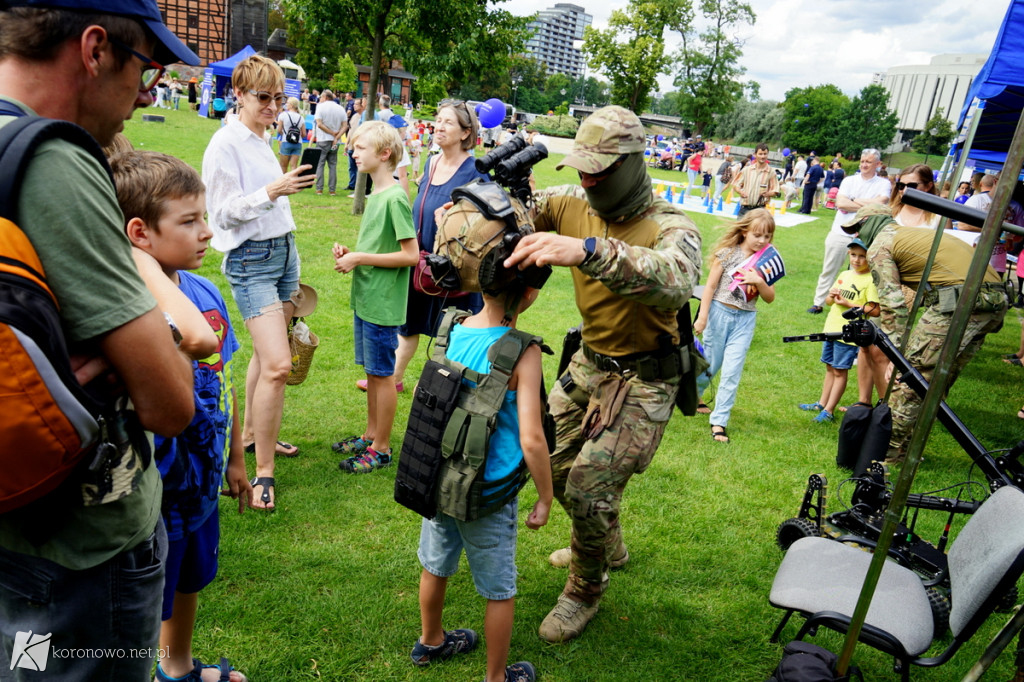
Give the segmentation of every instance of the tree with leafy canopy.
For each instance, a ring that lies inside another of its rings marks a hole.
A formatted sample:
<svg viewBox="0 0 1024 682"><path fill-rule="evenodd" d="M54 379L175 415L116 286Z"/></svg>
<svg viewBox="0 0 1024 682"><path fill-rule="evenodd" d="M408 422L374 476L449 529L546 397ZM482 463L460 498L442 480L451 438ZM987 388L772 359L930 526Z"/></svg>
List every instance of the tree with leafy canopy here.
<svg viewBox="0 0 1024 682"><path fill-rule="evenodd" d="M740 98L729 112L716 119L715 130L717 136L733 140L737 143L755 143L764 142L772 146L781 141L783 134L784 110L780 103L770 100L752 101Z"/></svg>
<svg viewBox="0 0 1024 682"><path fill-rule="evenodd" d="M429 74L452 87L469 74L495 68L506 61L509 54L522 52L526 41L528 17L514 17L508 12L474 0L441 0L425 3L408 0L382 0L369 4L355 0L288 0L286 15L290 32L295 26L296 61L307 68L325 55L332 63L343 50L370 65L369 96L364 117L373 118L382 67L386 69L393 59L398 59L412 72ZM362 213L365 175L359 175L353 213Z"/></svg>
<svg viewBox="0 0 1024 682"><path fill-rule="evenodd" d="M944 155L948 151L949 145L955 135L955 131L952 125L943 112L943 108L939 107L925 125L924 130L915 136L911 145L912 149L917 153L929 155Z"/></svg>
<svg viewBox="0 0 1024 682"><path fill-rule="evenodd" d="M782 141L785 146L802 151L817 150L825 154L835 138L836 128L845 114L850 100L837 86L832 84L805 87L788 90L782 106L784 111L784 131Z"/></svg>
<svg viewBox="0 0 1024 682"><path fill-rule="evenodd" d="M611 102L640 114L647 109L659 74L665 73L670 61L665 53L664 31L667 26L682 25L682 15L689 6L689 0L630 0L626 10L612 11L607 30L600 30L587 26L584 35L584 50L590 67L602 70L611 80Z"/></svg>
<svg viewBox="0 0 1024 682"><path fill-rule="evenodd" d="M892 143L896 133L898 116L888 108L889 94L882 85L873 84L865 87L844 109L839 119L832 128L834 132L830 140L828 152L841 151L849 158L857 158L863 149L870 148L883 149Z"/></svg>
<svg viewBox="0 0 1024 682"><path fill-rule="evenodd" d="M337 69L329 81L329 87L339 94L355 90L358 77L357 67L347 53L338 58L337 65Z"/></svg>
<svg viewBox="0 0 1024 682"><path fill-rule="evenodd" d="M750 5L736 0L698 0L699 11L706 25L703 31L698 30L693 8L688 3L676 2L678 8L673 12L678 21L669 27L681 34L682 44L673 59L679 70L673 83L680 89L675 99L678 114L684 119L693 123L696 134L704 134L714 120L715 115L727 112L742 94L744 86L738 79L746 70L739 65L744 41L737 36L737 29L743 25L754 25L756 16Z"/></svg>

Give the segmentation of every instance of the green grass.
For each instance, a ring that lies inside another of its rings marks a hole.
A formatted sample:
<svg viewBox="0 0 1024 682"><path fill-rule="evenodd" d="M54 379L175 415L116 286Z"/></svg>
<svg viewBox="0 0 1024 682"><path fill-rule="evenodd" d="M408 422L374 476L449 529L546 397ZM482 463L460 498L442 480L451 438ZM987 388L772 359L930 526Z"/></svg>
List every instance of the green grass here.
<svg viewBox="0 0 1024 682"><path fill-rule="evenodd" d="M566 645L549 645L537 638L536 629L562 589L565 573L546 564L547 553L568 543L570 523L557 508L548 526L534 533L521 525L518 550L519 594L510 660L531 660L546 681L763 680L779 661L780 647L767 641L780 615L766 600L781 554L773 542L777 524L797 513L808 474L823 471L830 479L829 510L839 509L841 472L834 465L837 426L815 425L795 404L817 399L823 376L819 343L782 344L781 336L820 332L824 317L807 315L832 214L822 208L812 223L777 230L775 243L786 260L788 275L777 284L777 302L762 307L730 427L731 445L712 443L706 417L673 416L650 470L632 480L623 500L622 523L633 561L613 577L599 613L582 638ZM282 437L302 447L300 458L278 460L277 512L270 514L250 510L240 517L225 499L219 576L201 595L194 652L207 662L225 654L254 681L313 680L480 680L485 666L484 650L423 671L414 667L407 656L419 632L417 543L420 518L392 501L394 469L363 476L342 474L328 443L363 428L366 398L353 385L361 376L352 360L349 279L332 271L331 243L354 244L358 227L351 200L303 193L292 198L304 279L319 291L319 310L307 320L322 341L306 384L287 389ZM998 356L1017 349L1022 318L1012 309L1002 332L991 336L949 395L950 404L987 447L1008 447L1024 437L1024 423L1014 416L1022 401L1019 369L1002 363ZM199 168L205 147L217 124L183 112L168 112L165 124L128 122L126 134L139 147L173 153ZM549 281L536 305L521 317L521 327L542 335L557 348L565 330L578 322L569 273L561 269ZM966 479L970 463L942 427L936 426L914 489L922 492ZM483 606L465 566L449 583L445 626L482 628ZM996 618L946 667L914 670L914 680L959 680L1003 622ZM896 679L889 659L861 646L854 657L869 679ZM706 253L722 233L723 220L701 214L690 214L702 231ZM576 180L572 171L554 172L554 158L537 167L538 186ZM218 284L236 314L215 253L199 272ZM243 348L236 360L235 377L242 378L252 344L235 314L236 330ZM399 445L410 403L409 391L400 395L393 446ZM1009 678L1012 668L1011 653L998 660L991 679ZM520 509L530 509L536 495L530 485L522 492ZM817 641L838 651L842 639L824 632ZM409 373L414 379L426 356L423 345ZM549 386L554 379L555 359L547 358L544 365ZM925 523L934 539L944 518ZM677 179L680 174L654 170L655 177ZM845 402L857 399L852 381Z"/></svg>

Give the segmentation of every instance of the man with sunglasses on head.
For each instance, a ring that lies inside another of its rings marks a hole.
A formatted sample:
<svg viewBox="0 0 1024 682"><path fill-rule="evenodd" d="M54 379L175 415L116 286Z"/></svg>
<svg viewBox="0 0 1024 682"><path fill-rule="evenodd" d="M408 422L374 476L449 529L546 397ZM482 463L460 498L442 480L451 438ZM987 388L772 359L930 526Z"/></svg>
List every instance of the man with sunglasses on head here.
<svg viewBox="0 0 1024 682"><path fill-rule="evenodd" d="M14 217L38 254L49 285L58 301L61 322L78 380L105 406L106 439L119 445L86 453L82 463L52 493L0 515L0 668L16 680L120 679L141 681L150 678L159 633L166 534L160 520L161 482L152 454L152 431L171 438L189 424L193 414L192 365L176 348L169 325L136 271L111 178L103 163L83 147L60 139L41 143L25 168ZM198 64L200 59L164 26L156 0L12 0L0 8L0 127L24 116L43 116L79 124L102 146L110 143L136 109L153 104L150 92L168 63ZM137 658L57 656L85 649L150 652ZM51 633L53 650L49 660L32 657L43 649L31 637Z"/></svg>
<svg viewBox="0 0 1024 682"><path fill-rule="evenodd" d="M571 266L578 309L583 318L582 345L549 395L549 409L556 422L557 443L551 457L555 495L572 521L571 547L555 551L549 560L556 566L569 566L569 577L556 605L540 626L539 635L547 641L562 642L578 637L595 614L608 583L608 570L623 566L629 558L618 519L622 493L632 475L642 473L651 462L672 412L683 366L678 347L680 339L676 313L687 302L699 278L702 261L700 231L680 209L654 194L644 163L645 134L638 116L620 106L607 106L595 112L580 125L573 151L556 168L576 168L581 183L536 191L535 233L522 238L505 267Z"/></svg>
<svg viewBox="0 0 1024 682"><path fill-rule="evenodd" d="M886 205L892 188L888 178L879 176L878 171L881 161L881 153L876 149L864 149L861 155L858 174L843 179L840 185L836 200L837 211L831 229L826 237L822 271L819 276L812 305L806 312L813 314L823 313L825 300L843 265L846 261L849 235L844 232L841 225L853 217L860 208L872 204Z"/></svg>

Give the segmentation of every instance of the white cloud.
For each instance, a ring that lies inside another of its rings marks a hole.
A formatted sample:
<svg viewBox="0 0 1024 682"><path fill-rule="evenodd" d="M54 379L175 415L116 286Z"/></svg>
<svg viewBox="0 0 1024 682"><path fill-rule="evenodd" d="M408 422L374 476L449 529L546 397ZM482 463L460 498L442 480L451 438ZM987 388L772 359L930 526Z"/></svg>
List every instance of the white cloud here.
<svg viewBox="0 0 1024 682"><path fill-rule="evenodd" d="M953 0L747 0L757 15L756 26L742 28L740 34L746 41L741 64L748 70L744 78L760 82L762 98L780 100L790 88L831 83L853 96L871 82L872 74L897 66L928 63L933 56L949 53L989 53L1010 0L982 0L973 4ZM594 17L594 28L605 28L612 10L626 8L626 1L591 3L576 2ZM523 15L555 6L556 0L517 0L498 5L516 14ZM659 78L659 85L663 92L674 90L671 75ZM672 48L678 45L678 37L672 33L666 40Z"/></svg>

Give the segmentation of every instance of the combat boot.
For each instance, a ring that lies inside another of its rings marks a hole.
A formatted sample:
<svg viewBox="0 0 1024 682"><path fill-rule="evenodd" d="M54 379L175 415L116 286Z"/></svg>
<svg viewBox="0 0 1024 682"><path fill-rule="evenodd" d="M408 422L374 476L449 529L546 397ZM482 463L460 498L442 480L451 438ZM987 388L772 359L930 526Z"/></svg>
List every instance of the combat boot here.
<svg viewBox="0 0 1024 682"><path fill-rule="evenodd" d="M560 568L568 567L571 559L571 547L566 547L554 551L549 556L549 562L552 566ZM609 569L614 570L620 569L628 563L630 557L626 547L622 545L617 553L617 557L610 559L608 565Z"/></svg>
<svg viewBox="0 0 1024 682"><path fill-rule="evenodd" d="M545 618L539 628L539 636L546 641L556 643L568 641L577 637L581 634L598 610L598 605L588 606L563 594L558 597L557 604Z"/></svg>

